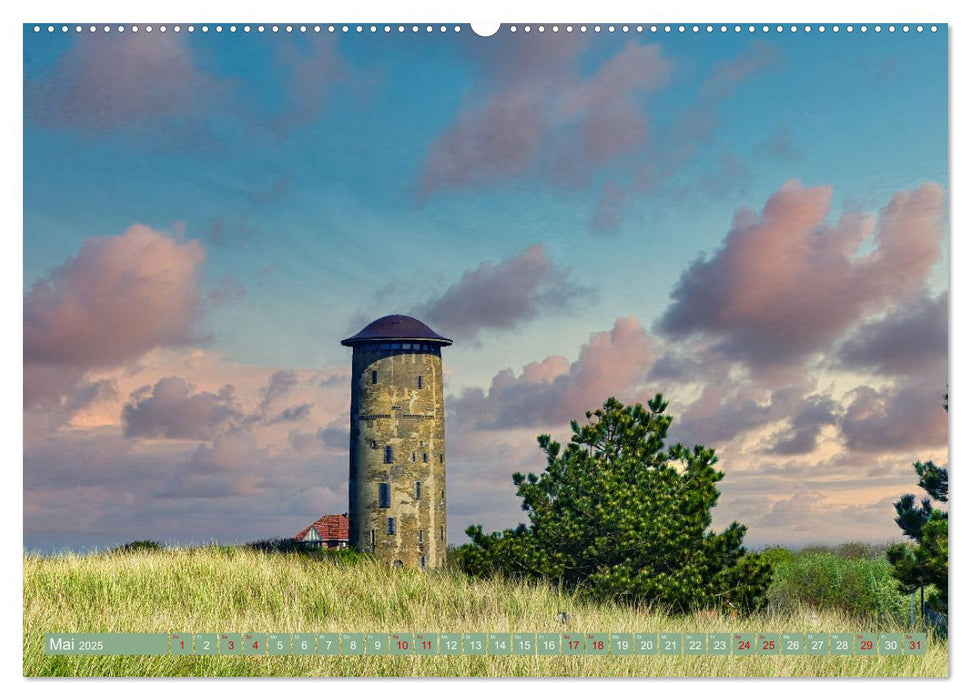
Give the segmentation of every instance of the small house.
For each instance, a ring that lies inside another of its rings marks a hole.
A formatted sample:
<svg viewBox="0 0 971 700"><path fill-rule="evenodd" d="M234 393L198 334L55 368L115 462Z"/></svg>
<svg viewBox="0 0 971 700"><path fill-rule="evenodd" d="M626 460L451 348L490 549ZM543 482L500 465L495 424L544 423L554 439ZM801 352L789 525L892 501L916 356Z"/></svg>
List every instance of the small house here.
<svg viewBox="0 0 971 700"><path fill-rule="evenodd" d="M347 548L349 544L349 522L348 513L337 515L327 515L323 516L297 534L294 538L297 542L303 542L311 546L315 545L322 548L335 549Z"/></svg>

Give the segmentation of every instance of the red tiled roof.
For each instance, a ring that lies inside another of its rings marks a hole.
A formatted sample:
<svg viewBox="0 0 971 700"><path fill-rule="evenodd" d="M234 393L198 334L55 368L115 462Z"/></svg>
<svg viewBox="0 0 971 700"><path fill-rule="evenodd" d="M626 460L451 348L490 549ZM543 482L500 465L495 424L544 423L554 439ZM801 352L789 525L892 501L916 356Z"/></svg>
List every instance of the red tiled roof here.
<svg viewBox="0 0 971 700"><path fill-rule="evenodd" d="M296 535L294 539L302 541L309 532L313 527L324 541L337 540L349 541L349 519L347 514L337 515L332 514L323 516Z"/></svg>

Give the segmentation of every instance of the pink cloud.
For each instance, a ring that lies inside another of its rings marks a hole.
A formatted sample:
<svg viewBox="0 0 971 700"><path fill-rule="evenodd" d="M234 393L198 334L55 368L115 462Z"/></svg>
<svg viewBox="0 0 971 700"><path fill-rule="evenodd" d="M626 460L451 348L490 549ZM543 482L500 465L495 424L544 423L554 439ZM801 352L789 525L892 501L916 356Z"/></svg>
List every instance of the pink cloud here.
<svg viewBox="0 0 971 700"><path fill-rule="evenodd" d="M566 358L554 356L526 365L519 377L510 369L503 370L494 376L488 392L477 389L467 389L460 396L450 398L449 409L459 423L487 429L540 426L567 425L571 419L581 419L586 411L598 408L608 396L625 394L642 380L657 354L655 344L634 317L618 318L611 330L594 333L580 351L578 359L569 365Z"/></svg>
<svg viewBox="0 0 971 700"><path fill-rule="evenodd" d="M77 255L34 284L24 301L24 342L25 402L51 399L68 390L88 370L113 367L137 359L151 348L186 344L191 339L193 327L200 315L199 268L206 255L198 241L181 242L138 223L119 236L86 239Z"/></svg>
<svg viewBox="0 0 971 700"><path fill-rule="evenodd" d="M756 41L751 44L740 54L732 59L720 62L715 66L711 74L702 86L702 94L709 97L723 97L735 91L740 83L749 77L777 67L781 64L781 56L775 47L765 41Z"/></svg>
<svg viewBox="0 0 971 700"><path fill-rule="evenodd" d="M229 95L229 87L199 69L185 38L174 34L106 34L99 32L85 37L60 57L54 71L40 80L25 84L25 105L33 121L48 126L101 130L167 119L195 119Z"/></svg>
<svg viewBox="0 0 971 700"><path fill-rule="evenodd" d="M792 364L831 344L867 314L882 312L921 290L933 265L937 262L944 233L943 190L929 183L909 192L896 193L877 219L850 213L834 224L827 223L831 197L830 187L807 188L791 181L770 197L761 213L739 209L722 248L709 258L696 261L682 275L672 294L672 300L658 327L674 339L700 334L714 340L718 352L756 367ZM866 243L873 243L872 252L860 252Z"/></svg>
<svg viewBox="0 0 971 700"><path fill-rule="evenodd" d="M467 100L451 125L430 143L420 178L421 193L496 183L531 172L548 181L570 185L613 158L647 142L649 121L640 103L646 95L666 85L672 71L672 63L661 55L659 46L629 43L587 77L581 72L578 58L586 42L560 40L554 37L504 38L505 57L490 54L491 67L481 75L475 93L484 96ZM508 65L510 70L500 71L497 65Z"/></svg>
<svg viewBox="0 0 971 700"><path fill-rule="evenodd" d="M570 281L569 270L556 265L549 257L543 244L533 244L519 254L495 263L483 262L473 269L466 271L461 278L440 296L420 306L415 313L441 332L458 336L473 337L484 329L510 329L543 313L568 311L575 305L578 298L592 296L592 291Z"/></svg>

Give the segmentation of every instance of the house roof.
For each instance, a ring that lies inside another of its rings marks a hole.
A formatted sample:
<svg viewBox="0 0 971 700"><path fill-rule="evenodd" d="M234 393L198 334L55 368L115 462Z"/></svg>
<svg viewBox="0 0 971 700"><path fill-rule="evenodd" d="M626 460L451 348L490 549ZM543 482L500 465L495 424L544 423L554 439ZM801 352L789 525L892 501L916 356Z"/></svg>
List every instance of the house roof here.
<svg viewBox="0 0 971 700"><path fill-rule="evenodd" d="M349 540L349 519L347 513L339 515L332 514L323 516L297 534L294 539L300 541L304 539L313 527L322 540Z"/></svg>
<svg viewBox="0 0 971 700"><path fill-rule="evenodd" d="M372 322L355 335L341 341L342 345L351 346L376 340L401 340L422 341L447 346L453 344L451 340L440 335L418 319L403 315L390 315L378 319Z"/></svg>

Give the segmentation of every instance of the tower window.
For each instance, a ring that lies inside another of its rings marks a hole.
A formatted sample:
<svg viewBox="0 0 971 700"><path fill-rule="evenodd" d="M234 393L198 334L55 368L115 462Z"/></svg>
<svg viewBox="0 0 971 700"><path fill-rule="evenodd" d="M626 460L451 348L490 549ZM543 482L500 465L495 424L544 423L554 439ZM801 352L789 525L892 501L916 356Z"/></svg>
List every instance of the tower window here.
<svg viewBox="0 0 971 700"><path fill-rule="evenodd" d="M422 493L422 481L415 481L415 498L420 500Z"/></svg>
<svg viewBox="0 0 971 700"><path fill-rule="evenodd" d="M384 463L390 464L394 462L394 457L393 446L387 445L384 449Z"/></svg>
<svg viewBox="0 0 971 700"><path fill-rule="evenodd" d="M377 379L378 375L377 370L372 370L371 373L371 384L377 384Z"/></svg>
<svg viewBox="0 0 971 700"><path fill-rule="evenodd" d="M444 526L440 526L440 537L441 541L445 541L445 537Z"/></svg>
<svg viewBox="0 0 971 700"><path fill-rule="evenodd" d="M390 496L390 483L379 483L379 508L389 508L391 499Z"/></svg>
<svg viewBox="0 0 971 700"><path fill-rule="evenodd" d="M396 534L396 519L390 516L387 520L387 534L392 535Z"/></svg>
<svg viewBox="0 0 971 700"><path fill-rule="evenodd" d="M419 530L418 533L418 539L419 543L423 542L423 530Z"/></svg>
<svg viewBox="0 0 971 700"><path fill-rule="evenodd" d="M423 461L424 463L428 463L428 455L427 453L423 453Z"/></svg>
<svg viewBox="0 0 971 700"><path fill-rule="evenodd" d="M423 388L423 379L421 375L418 375L417 380L417 386L419 389Z"/></svg>
<svg viewBox="0 0 971 700"><path fill-rule="evenodd" d="M424 555L420 557L420 567L423 569L427 568L426 567L426 559Z"/></svg>
<svg viewBox="0 0 971 700"><path fill-rule="evenodd" d="M444 461L444 455L440 453L439 458L440 463L443 463Z"/></svg>
<svg viewBox="0 0 971 700"><path fill-rule="evenodd" d="M370 546L373 548L375 545L375 530L371 528L370 533Z"/></svg>
<svg viewBox="0 0 971 700"><path fill-rule="evenodd" d="M377 445L376 440L372 440L369 440L369 442L371 449L377 449Z"/></svg>
<svg viewBox="0 0 971 700"><path fill-rule="evenodd" d="M414 462L416 461L416 454L417 453L413 452L411 457L411 461Z"/></svg>

